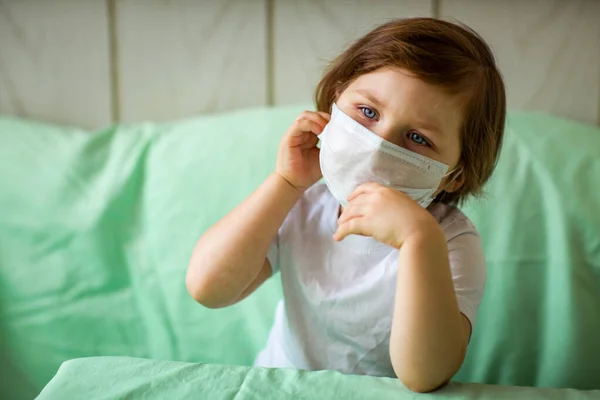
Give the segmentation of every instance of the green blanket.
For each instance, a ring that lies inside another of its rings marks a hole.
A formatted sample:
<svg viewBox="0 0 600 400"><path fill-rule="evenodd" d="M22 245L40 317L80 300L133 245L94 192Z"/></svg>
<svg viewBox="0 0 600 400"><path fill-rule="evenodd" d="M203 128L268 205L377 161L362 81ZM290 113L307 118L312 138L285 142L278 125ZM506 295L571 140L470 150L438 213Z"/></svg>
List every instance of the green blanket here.
<svg viewBox="0 0 600 400"><path fill-rule="evenodd" d="M474 400L478 399L575 400L600 399L600 391L580 391L565 389L546 389L453 383L433 394L418 395L406 389L395 379L345 375L332 371L307 372L288 369L271 369L159 361L131 358L104 357L68 361L62 365L57 375L43 391L37 400L75 399L114 400L120 399L169 400L204 399L217 400L278 400L283 399L306 400L331 400L335 399L356 400L374 399L379 400Z"/></svg>
<svg viewBox="0 0 600 400"><path fill-rule="evenodd" d="M397 379L350 375L346 375L333 371L306 372L289 369L273 369L149 360L124 357L98 357L94 358L72 360L63 364L55 377L39 396L37 400L74 399L138 399L151 400L176 399L245 400L267 399L321 400L326 399L429 400L522 399L590 400L600 398L600 390L582 391L567 389L545 389L525 387L453 383L434 393L428 394L416 394L403 387Z"/></svg>
<svg viewBox="0 0 600 400"><path fill-rule="evenodd" d="M279 139L301 108L295 107L243 111L164 124L117 126L95 133L5 118L0 123L0 399L32 399L68 359L96 356L128 356L174 361L249 365L264 343L281 290L275 278L242 303L224 310L207 310L194 303L185 290L184 277L190 252L200 234L249 194L273 169ZM482 233L488 264L488 283L465 364L457 376L457 381L586 389L600 388L600 168L600 129L540 114L512 113L499 168L487 188L488 198L470 203L465 209Z"/></svg>

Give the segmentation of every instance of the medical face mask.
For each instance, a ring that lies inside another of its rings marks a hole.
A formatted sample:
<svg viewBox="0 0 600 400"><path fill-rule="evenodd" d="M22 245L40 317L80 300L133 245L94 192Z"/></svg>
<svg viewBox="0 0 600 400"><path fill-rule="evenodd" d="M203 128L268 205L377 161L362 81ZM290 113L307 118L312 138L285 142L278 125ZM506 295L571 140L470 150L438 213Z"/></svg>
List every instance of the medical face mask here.
<svg viewBox="0 0 600 400"><path fill-rule="evenodd" d="M425 208L433 201L433 197L449 167L443 164L386 141L344 113L334 104L332 108L331 119L319 137L321 141L320 150L320 164L324 179L332 195L345 207L350 194L363 183L375 182L406 194Z"/></svg>

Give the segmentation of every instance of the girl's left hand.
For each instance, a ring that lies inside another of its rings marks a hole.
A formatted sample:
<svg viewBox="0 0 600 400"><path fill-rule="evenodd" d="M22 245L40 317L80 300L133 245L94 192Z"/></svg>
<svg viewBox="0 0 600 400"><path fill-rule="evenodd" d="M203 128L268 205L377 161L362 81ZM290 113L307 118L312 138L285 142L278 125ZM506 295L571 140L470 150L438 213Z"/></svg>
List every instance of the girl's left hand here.
<svg viewBox="0 0 600 400"><path fill-rule="evenodd" d="M338 228L334 235L334 240L341 241L347 236L353 234L372 237L378 241L399 249L408 238L419 233L428 234L434 232L443 234L440 226L432 215L415 201L405 194L376 183L367 183L358 187L348 198L348 204L344 209L338 221Z"/></svg>

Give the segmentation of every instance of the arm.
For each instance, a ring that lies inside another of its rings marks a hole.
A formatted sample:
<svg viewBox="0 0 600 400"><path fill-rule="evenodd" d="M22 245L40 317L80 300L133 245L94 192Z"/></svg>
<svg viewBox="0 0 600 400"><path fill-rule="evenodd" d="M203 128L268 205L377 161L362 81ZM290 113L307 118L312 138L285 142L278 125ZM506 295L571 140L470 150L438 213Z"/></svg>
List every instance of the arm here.
<svg viewBox="0 0 600 400"><path fill-rule="evenodd" d="M206 232L197 243L192 254L186 277L186 284L189 292L195 300L204 305L213 308L231 305L251 293L244 293L250 288L254 290L271 275L271 267L266 257L269 248L286 216L300 196L300 192L293 187L285 178L276 173L269 176L256 191L229 214Z"/></svg>
<svg viewBox="0 0 600 400"><path fill-rule="evenodd" d="M338 228L334 236L334 240L342 240L350 234L370 236L399 250L397 286L390 344L390 357L395 373L405 386L414 391L425 392L437 389L453 376L460 367L464 358L470 332L470 322L459 312L448 256L447 242L442 228L430 213L404 194L375 183L367 183L358 187L351 196L338 221Z"/></svg>
<svg viewBox="0 0 600 400"><path fill-rule="evenodd" d="M186 284L188 291L195 300L207 307L214 308L223 307L236 303L249 295L265 281L272 273L270 264L266 257L268 250L285 218L303 192L320 179L319 154L317 135L321 133L330 118L328 114L305 111L294 122L282 140L279 151L276 170L254 193L228 215L208 230L197 243L193 251L189 264L186 277Z"/></svg>
<svg viewBox="0 0 600 400"><path fill-rule="evenodd" d="M449 380L458 370L463 362L470 333L470 324L467 318L460 313L453 285L445 236L440 226L432 224L430 228L408 238L403 244L400 251L395 306L390 344L390 354L394 370L403 383L412 390L422 392L435 390Z"/></svg>

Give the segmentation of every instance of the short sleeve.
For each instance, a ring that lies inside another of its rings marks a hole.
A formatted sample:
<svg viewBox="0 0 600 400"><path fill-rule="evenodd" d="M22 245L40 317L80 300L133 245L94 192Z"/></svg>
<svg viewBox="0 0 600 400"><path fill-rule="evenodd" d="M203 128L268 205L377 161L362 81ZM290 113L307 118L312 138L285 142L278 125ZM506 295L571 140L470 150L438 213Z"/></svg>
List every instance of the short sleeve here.
<svg viewBox="0 0 600 400"><path fill-rule="evenodd" d="M267 254L267 258L271 266L272 270L272 275L275 275L279 270L279 232L273 241L270 246Z"/></svg>
<svg viewBox="0 0 600 400"><path fill-rule="evenodd" d="M308 189L290 211L284 220L268 250L267 257L272 268L272 275L281 271L282 266L284 270L289 263L287 248L298 248L303 245L304 241L297 233L299 227L305 227L306 221L310 220L320 222L325 220L318 218L308 216L313 215L318 215L323 212L324 206L324 202L333 202L337 210L339 204L329 193L326 184L317 184ZM330 225L324 225L329 229ZM320 226L314 228L319 230Z"/></svg>
<svg viewBox="0 0 600 400"><path fill-rule="evenodd" d="M478 309L482 299L486 280L486 270L485 259L481 239L475 232L469 232L458 235L448 241L449 261L451 269L454 287L460 311L469 319L472 327L474 327Z"/></svg>

